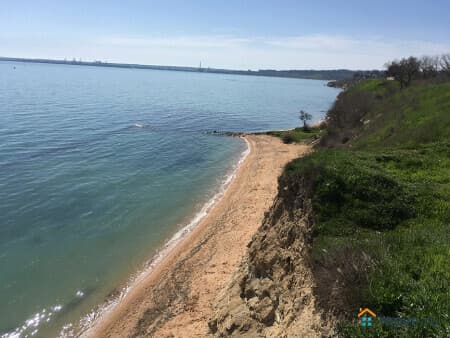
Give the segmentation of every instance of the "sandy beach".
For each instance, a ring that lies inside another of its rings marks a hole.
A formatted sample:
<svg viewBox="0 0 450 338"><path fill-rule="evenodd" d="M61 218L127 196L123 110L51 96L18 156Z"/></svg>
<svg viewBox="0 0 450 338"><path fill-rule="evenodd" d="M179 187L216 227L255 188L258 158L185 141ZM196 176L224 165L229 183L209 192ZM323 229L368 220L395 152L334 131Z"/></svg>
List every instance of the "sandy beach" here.
<svg viewBox="0 0 450 338"><path fill-rule="evenodd" d="M229 282L233 274L237 269L246 251L248 243L261 224L265 213L270 207L277 192L277 179L286 163L308 152L310 148L306 145L284 144L277 138L264 135L245 135L250 147L250 152L239 168L234 179L221 199L191 233L178 244L145 276L141 279L117 306L95 323L93 327L82 336L89 337L119 337L142 336L165 337L204 337L209 335L207 322L211 314L211 308L218 294Z"/></svg>

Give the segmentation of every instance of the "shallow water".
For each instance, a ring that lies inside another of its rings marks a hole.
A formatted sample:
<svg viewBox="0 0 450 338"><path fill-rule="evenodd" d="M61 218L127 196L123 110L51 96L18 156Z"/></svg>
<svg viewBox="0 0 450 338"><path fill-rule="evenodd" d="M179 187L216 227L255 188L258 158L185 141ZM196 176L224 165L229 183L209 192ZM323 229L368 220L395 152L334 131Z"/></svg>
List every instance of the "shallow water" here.
<svg viewBox="0 0 450 338"><path fill-rule="evenodd" d="M15 332L20 335L55 336L65 324L74 323L110 295L134 273L140 269L175 232L188 223L207 201L215 195L247 146L238 138L208 135L205 131L256 131L291 128L299 124L297 112L301 109L311 112L316 120L322 118L339 91L326 87L323 81L197 73L40 64L0 62L0 305L0 333L7 336Z"/></svg>

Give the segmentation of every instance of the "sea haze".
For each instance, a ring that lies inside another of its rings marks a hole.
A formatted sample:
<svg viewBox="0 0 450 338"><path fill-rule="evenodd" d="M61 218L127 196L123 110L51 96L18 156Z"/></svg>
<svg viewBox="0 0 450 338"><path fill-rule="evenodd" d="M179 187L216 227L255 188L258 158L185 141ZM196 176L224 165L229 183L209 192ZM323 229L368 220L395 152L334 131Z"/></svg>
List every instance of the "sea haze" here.
<svg viewBox="0 0 450 338"><path fill-rule="evenodd" d="M238 138L210 135L206 131L257 131L290 128L299 125L298 110L311 112L315 120L322 118L339 91L326 87L323 81L216 74L6 62L0 62L0 335L7 337L15 333L24 337L35 332L35 336L55 336L64 326L69 335L73 324L110 296L150 259L175 232L188 223L218 191L246 148L245 142Z"/></svg>

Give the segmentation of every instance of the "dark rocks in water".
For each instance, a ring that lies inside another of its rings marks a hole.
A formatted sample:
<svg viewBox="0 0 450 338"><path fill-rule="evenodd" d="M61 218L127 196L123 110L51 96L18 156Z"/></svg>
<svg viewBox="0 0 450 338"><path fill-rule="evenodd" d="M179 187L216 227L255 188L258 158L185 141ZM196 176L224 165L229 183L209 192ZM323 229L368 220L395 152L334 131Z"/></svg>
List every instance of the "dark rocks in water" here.
<svg viewBox="0 0 450 338"><path fill-rule="evenodd" d="M220 131L214 130L212 131L206 131L206 134L209 134L219 136L227 136L238 137L246 134L241 132L222 131Z"/></svg>

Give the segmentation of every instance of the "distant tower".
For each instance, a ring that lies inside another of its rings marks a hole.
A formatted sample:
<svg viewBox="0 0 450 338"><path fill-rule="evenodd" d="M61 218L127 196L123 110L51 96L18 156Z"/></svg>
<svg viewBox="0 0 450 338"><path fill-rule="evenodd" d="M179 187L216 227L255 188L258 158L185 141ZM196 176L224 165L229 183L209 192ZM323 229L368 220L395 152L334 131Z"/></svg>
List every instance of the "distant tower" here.
<svg viewBox="0 0 450 338"><path fill-rule="evenodd" d="M202 70L202 64L200 60L199 68L199 72L203 71Z"/></svg>

